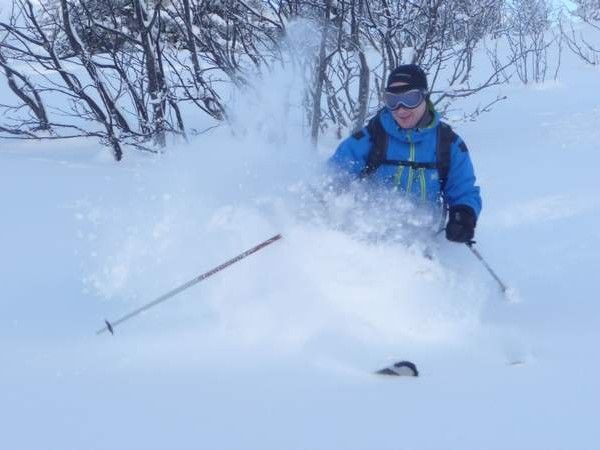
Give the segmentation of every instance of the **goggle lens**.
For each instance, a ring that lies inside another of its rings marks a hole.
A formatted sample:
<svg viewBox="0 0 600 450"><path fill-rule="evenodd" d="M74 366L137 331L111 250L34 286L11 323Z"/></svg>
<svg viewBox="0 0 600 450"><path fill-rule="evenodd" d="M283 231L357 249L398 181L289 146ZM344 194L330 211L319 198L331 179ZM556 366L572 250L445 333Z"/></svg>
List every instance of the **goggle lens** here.
<svg viewBox="0 0 600 450"><path fill-rule="evenodd" d="M393 111L401 107L408 109L413 109L419 106L424 99L425 95L422 90L416 89L402 93L398 93L384 92L384 103L387 108Z"/></svg>

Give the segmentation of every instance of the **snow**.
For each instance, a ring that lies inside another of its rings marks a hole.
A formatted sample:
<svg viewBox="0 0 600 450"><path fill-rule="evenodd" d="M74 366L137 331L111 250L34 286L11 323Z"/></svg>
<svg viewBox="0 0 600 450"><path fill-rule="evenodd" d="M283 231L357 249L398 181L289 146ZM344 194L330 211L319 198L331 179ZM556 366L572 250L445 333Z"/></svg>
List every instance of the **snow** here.
<svg viewBox="0 0 600 450"><path fill-rule="evenodd" d="M558 81L540 86L507 85L498 91L510 97L476 122L454 125L470 148L484 197L484 209L477 231L478 249L511 289L510 303L465 246L438 241L433 261L423 256L424 244L373 239L370 231L397 225L397 218L368 209L354 196L336 198L323 213L308 186L320 186L322 163L337 143L326 139L315 152L302 134L293 74L272 73L256 94L242 93L233 100L234 133L222 127L157 157L129 152L121 163L112 162L109 152L88 141L14 143L0 140L0 192L4 192L0 230L0 352L1 422L0 448L13 449L310 449L596 449L600 365L595 357L600 328L595 279L600 263L598 117L597 71L565 54ZM94 335L106 318L113 320L279 232L284 239L117 328L115 337ZM369 372L397 359L414 360L422 375L416 379L382 379ZM353 206L362 222L359 228L351 221Z"/></svg>

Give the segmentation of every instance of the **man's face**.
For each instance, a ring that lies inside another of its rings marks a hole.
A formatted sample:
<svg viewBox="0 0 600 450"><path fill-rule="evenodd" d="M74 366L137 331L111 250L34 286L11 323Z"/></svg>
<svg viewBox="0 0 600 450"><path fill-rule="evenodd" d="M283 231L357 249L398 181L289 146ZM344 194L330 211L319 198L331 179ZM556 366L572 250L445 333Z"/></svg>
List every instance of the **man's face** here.
<svg viewBox="0 0 600 450"><path fill-rule="evenodd" d="M414 128L419 122L423 116L427 107L426 101L424 99L420 105L413 109L408 109L401 107L391 112L395 120L401 128L406 129ZM390 85L390 87L403 86L407 84L403 82L397 82Z"/></svg>

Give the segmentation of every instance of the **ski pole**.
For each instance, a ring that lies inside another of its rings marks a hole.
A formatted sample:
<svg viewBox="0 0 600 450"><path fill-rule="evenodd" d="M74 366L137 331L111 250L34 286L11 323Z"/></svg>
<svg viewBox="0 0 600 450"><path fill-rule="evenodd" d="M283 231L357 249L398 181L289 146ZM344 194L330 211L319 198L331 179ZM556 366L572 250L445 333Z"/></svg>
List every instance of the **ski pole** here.
<svg viewBox="0 0 600 450"><path fill-rule="evenodd" d="M130 319L160 303L172 297L194 285L207 278L217 273L231 265L251 255L282 238L282 234L278 234L231 259L207 272L202 274L152 301L116 320L111 322L105 320L106 326L95 333L98 335L107 331L114 335L114 328L118 325Z"/></svg>
<svg viewBox="0 0 600 450"><path fill-rule="evenodd" d="M466 243L466 245L471 251L475 256L483 265L491 275L495 279L503 293L506 294L508 290L507 286L503 282L492 269L479 252L478 250L473 247L476 241L471 241Z"/></svg>

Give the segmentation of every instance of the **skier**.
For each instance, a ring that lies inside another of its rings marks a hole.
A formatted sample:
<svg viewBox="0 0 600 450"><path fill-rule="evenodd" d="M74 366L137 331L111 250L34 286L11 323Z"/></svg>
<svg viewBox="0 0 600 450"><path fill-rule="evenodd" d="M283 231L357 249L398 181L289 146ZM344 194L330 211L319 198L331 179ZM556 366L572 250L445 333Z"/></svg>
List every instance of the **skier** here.
<svg viewBox="0 0 600 450"><path fill-rule="evenodd" d="M396 67L389 76L383 98L384 107L369 121L368 125L343 141L329 161L336 172L348 175L352 178L367 178L377 184L405 194L410 198L424 203L443 205L444 211L448 208L449 216L446 226L446 239L456 242L467 243L473 239L477 219L481 210L481 199L469 153L463 140L446 124L442 122L429 97L427 78L423 70L417 65L409 64Z"/></svg>

